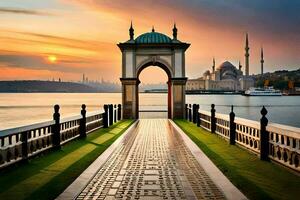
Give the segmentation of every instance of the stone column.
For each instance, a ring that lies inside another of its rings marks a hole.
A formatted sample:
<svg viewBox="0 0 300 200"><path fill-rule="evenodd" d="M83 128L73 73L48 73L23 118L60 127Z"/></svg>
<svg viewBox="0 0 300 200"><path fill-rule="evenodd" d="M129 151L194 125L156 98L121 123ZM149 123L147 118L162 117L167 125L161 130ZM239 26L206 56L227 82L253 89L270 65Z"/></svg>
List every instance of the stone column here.
<svg viewBox="0 0 300 200"><path fill-rule="evenodd" d="M211 104L211 133L215 133L216 129L216 119L215 114L216 110L215 109L215 105L213 104Z"/></svg>
<svg viewBox="0 0 300 200"><path fill-rule="evenodd" d="M55 123L52 127L52 135L53 133L52 138L53 148L58 149L60 149L60 130L61 132L60 123L60 116L59 109L60 109L59 105L55 105L54 108L53 121L54 119Z"/></svg>
<svg viewBox="0 0 300 200"><path fill-rule="evenodd" d="M123 119L138 119L138 88L139 80L136 78L120 78L120 79L122 83L122 95Z"/></svg>
<svg viewBox="0 0 300 200"><path fill-rule="evenodd" d="M182 120L185 116L185 90L187 78L173 78L171 79L172 85L172 100L171 98L172 105L172 109L171 118L173 119L178 118L182 118Z"/></svg>
<svg viewBox="0 0 300 200"><path fill-rule="evenodd" d="M265 107L263 106L261 113L262 117L260 121L260 159L263 160L268 161L269 159L269 132L267 131L268 119L266 117L267 113L268 113Z"/></svg>
<svg viewBox="0 0 300 200"><path fill-rule="evenodd" d="M231 111L229 115L230 121L230 144L233 145L235 144L236 134L236 124L234 120L235 120L235 113L233 111L233 104L231 107Z"/></svg>
<svg viewBox="0 0 300 200"><path fill-rule="evenodd" d="M85 138L86 136L86 105L84 104L82 104L82 108L81 113L82 118L80 120L80 128L79 126L80 136L81 138Z"/></svg>

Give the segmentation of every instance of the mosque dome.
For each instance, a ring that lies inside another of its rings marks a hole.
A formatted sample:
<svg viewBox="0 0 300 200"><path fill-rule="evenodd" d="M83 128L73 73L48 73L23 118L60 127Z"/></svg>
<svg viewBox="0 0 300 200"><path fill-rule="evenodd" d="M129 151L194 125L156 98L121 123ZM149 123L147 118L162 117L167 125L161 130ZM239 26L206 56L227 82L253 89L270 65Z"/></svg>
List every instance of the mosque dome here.
<svg viewBox="0 0 300 200"><path fill-rule="evenodd" d="M155 32L153 28L152 32L145 33L139 36L135 39L135 42L141 44L149 44L153 43L157 44L162 43L172 43L172 39L166 35L161 33Z"/></svg>
<svg viewBox="0 0 300 200"><path fill-rule="evenodd" d="M220 73L220 79L223 80L229 79L236 80L239 75L237 68L231 63L228 61L223 62L221 65L219 65L217 69Z"/></svg>
<svg viewBox="0 0 300 200"><path fill-rule="evenodd" d="M228 61L223 62L221 65L219 65L217 69L221 69L219 70L224 69L236 69L236 68L233 64Z"/></svg>

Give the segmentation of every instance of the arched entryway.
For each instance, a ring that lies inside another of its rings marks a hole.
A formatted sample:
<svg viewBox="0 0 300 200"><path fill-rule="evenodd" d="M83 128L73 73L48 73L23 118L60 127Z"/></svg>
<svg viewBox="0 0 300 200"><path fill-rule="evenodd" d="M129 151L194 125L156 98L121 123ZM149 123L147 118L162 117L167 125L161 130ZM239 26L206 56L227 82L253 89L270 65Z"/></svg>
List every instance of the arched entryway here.
<svg viewBox="0 0 300 200"><path fill-rule="evenodd" d="M134 31L131 25L129 30L130 40L123 43L119 43L118 46L122 52L122 78L120 78L122 85L122 93L123 115L123 119L135 119L139 118L138 95L139 75L144 68L151 66L157 66L163 69L168 74L168 118L184 118L185 100L185 86L187 78L185 76L185 51L190 45L190 44L182 42L177 39L177 29L174 24L173 33L173 39L164 34L155 32L154 27L151 32L145 33L134 39Z"/></svg>
<svg viewBox="0 0 300 200"><path fill-rule="evenodd" d="M138 82L139 84L138 91L137 106L139 109L137 114L139 118L171 118L171 109L172 111L171 105L171 82L172 74L167 67L160 63L156 66L153 66L150 62L141 67L137 73ZM152 84L155 83L161 86L162 83L165 84L167 91L167 98L164 93L151 93L141 94L141 90L140 86L142 82L141 74L149 77L147 78L152 79ZM143 102L141 101L141 95L149 101ZM150 98L154 102L149 102ZM159 97L159 102L157 101L157 97ZM165 109L165 104L167 106ZM164 76L163 78L160 76Z"/></svg>

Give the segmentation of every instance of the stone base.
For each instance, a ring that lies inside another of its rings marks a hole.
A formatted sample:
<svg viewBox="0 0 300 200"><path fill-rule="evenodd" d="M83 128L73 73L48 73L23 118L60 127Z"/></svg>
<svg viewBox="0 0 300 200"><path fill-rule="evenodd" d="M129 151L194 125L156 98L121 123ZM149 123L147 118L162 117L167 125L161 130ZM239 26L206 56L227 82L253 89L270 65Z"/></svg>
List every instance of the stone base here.
<svg viewBox="0 0 300 200"><path fill-rule="evenodd" d="M177 118L184 118L185 112L185 87L187 78L173 78L168 81L168 118L172 119ZM122 93L123 115L123 119L139 119L139 109L138 86L140 82L137 78L121 78L122 86Z"/></svg>

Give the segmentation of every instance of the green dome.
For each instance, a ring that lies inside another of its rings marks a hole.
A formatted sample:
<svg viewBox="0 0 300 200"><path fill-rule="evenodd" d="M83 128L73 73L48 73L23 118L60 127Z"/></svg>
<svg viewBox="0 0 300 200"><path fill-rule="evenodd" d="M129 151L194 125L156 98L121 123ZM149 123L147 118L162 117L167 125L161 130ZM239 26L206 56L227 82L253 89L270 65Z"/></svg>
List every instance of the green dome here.
<svg viewBox="0 0 300 200"><path fill-rule="evenodd" d="M136 43L148 44L151 43L172 43L172 39L165 35L164 34L152 31L152 32L145 33L137 37L135 40Z"/></svg>

